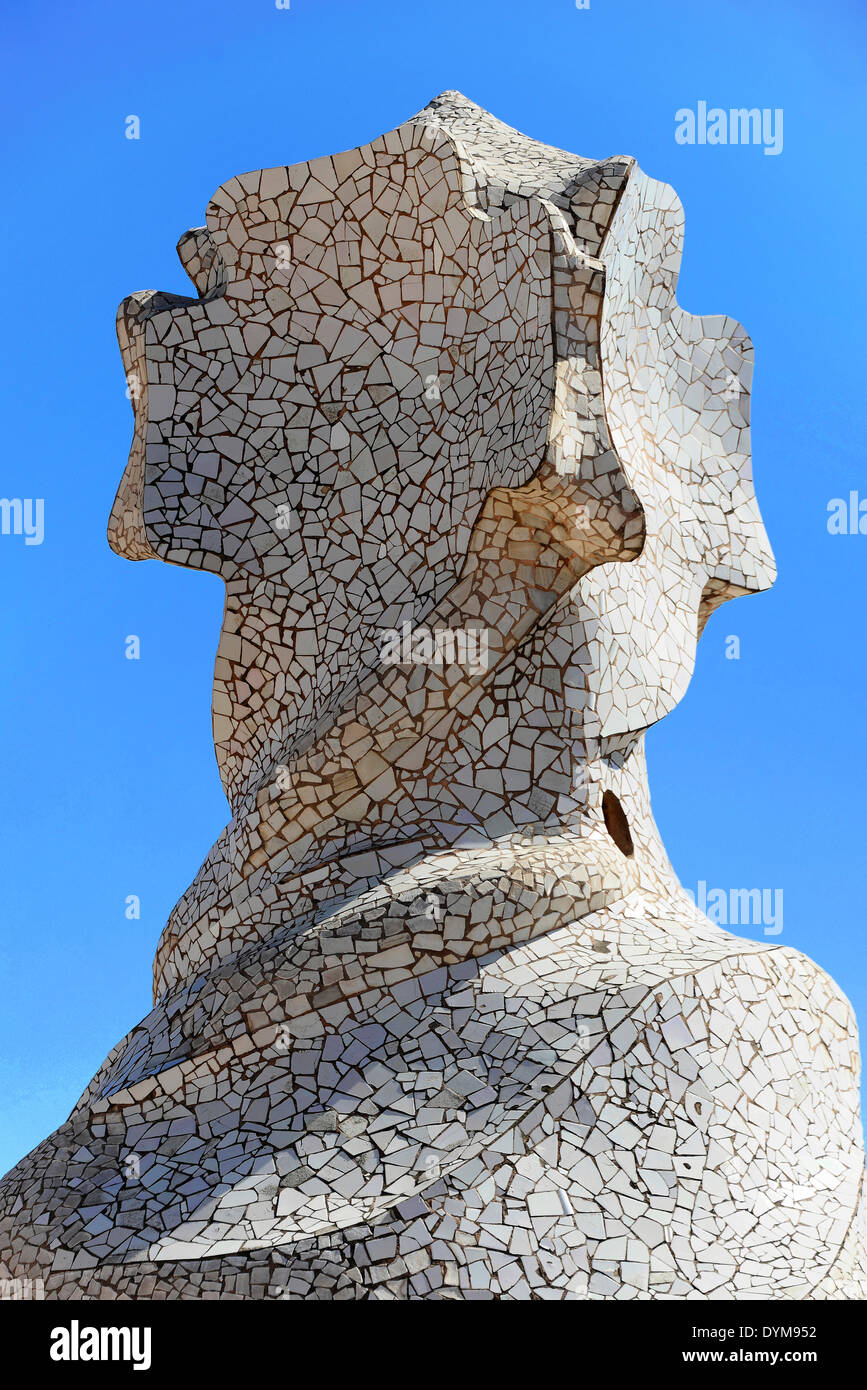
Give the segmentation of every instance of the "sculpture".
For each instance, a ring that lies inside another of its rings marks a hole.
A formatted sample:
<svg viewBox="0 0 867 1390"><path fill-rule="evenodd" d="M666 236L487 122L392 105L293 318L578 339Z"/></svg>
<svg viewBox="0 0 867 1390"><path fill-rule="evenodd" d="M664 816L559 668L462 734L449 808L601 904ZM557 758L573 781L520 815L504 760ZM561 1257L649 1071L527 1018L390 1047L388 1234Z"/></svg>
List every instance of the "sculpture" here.
<svg viewBox="0 0 867 1390"><path fill-rule="evenodd" d="M703 622L723 600L769 587L775 569L752 489L747 412L752 350L743 329L724 317L693 318L675 304L683 218L676 196L625 159L587 161L523 137L454 92L396 130L354 151L230 179L177 249L199 297L135 294L119 310L119 338L136 410L135 439L108 529L118 553L209 569L226 580L226 607L215 672L213 737L233 818L170 917L155 956L155 1010L112 1051L67 1121L0 1184L0 1272L43 1279L47 1297L440 1298L841 1298L864 1291L857 1041L848 1004L824 973L794 950L736 939L707 921L679 886L651 817L643 736L684 694Z"/></svg>

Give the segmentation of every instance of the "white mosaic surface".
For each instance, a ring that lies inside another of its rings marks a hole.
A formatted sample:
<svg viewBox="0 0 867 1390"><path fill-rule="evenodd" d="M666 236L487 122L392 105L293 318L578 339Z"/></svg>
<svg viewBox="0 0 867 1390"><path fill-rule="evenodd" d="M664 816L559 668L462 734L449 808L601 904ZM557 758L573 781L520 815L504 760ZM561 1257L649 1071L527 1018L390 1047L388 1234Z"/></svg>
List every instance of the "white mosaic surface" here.
<svg viewBox="0 0 867 1390"><path fill-rule="evenodd" d="M857 1035L848 1002L818 968L793 949L740 940L707 921L679 886L651 816L643 733L683 696L705 619L723 600L769 587L775 569L752 489L748 415L752 346L734 321L685 314L674 300L684 224L677 197L623 157L595 163L533 142L452 92L394 132L354 151L231 179L177 249L198 297L137 293L121 305L118 334L136 410L135 437L108 531L118 553L207 569L225 578L226 606L215 675L213 737L233 818L173 912L156 949L154 1011L115 1047L66 1122L0 1183L0 1277L43 1280L46 1298L840 1298L865 1296ZM415 661L382 659L388 630L410 633Z"/></svg>

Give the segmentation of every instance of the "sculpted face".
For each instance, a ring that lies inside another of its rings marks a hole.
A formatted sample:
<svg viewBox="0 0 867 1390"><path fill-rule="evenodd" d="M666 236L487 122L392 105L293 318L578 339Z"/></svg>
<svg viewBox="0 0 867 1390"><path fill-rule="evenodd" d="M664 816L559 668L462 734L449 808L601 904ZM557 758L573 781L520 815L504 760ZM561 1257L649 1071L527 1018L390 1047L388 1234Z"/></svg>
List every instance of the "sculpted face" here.
<svg viewBox="0 0 867 1390"><path fill-rule="evenodd" d="M202 297L135 294L120 307L119 337L135 405L136 437L108 527L113 548L132 559L155 557L220 573L228 584L227 613L216 669L215 740L227 790L234 803L376 657L381 631L421 620L452 590L467 564L486 507L486 555L523 563L533 528L557 538L560 562L572 580L603 559L634 558L641 545L641 513L606 439L598 374L599 267L586 264L561 215L550 204L527 197L490 216L466 201L467 173L457 144L437 127L411 123L368 146L296 166L245 174L219 189L208 210L208 227L186 234L178 250ZM511 612L502 635L506 644L521 615ZM541 574L534 587L552 587L551 577Z"/></svg>
<svg viewBox="0 0 867 1390"><path fill-rule="evenodd" d="M473 214L463 200L458 158L450 142L413 125L366 148L292 167L246 174L218 190L208 210L209 229L187 234L180 247L183 259L203 250L219 268L202 299L155 305L135 295L120 308L125 357L142 384L136 446L141 452L122 487L112 522L112 541L124 552L218 571L228 579L268 580L291 589L303 603L347 606L354 615L426 599L456 577L481 503L494 485L517 486L535 472L544 453L553 382L551 228L547 210L529 201L495 222ZM141 508L134 493L145 465Z"/></svg>
<svg viewBox="0 0 867 1390"><path fill-rule="evenodd" d="M605 737L638 731L660 720L682 698L692 673L697 639L708 616L725 599L770 587L776 570L753 490L749 433L749 395L752 372L752 344L741 326L725 316L692 316L681 309L674 298L683 242L683 209L674 191L634 170L601 253L607 273L601 348L608 420L613 445L645 509L647 535L642 554L633 567L602 565L578 584L574 599L588 636L586 725L589 733Z"/></svg>
<svg viewBox="0 0 867 1390"><path fill-rule="evenodd" d="M674 299L684 220L675 194L623 160L616 212L603 206L602 235L577 242L554 201L484 188L478 168L493 157L481 136L470 168L464 148L442 125L417 120L358 150L232 179L211 200L207 227L185 234L177 249L201 297L138 294L120 306L119 337L135 404L136 436L108 528L113 548L132 559L155 557L220 573L228 585L226 618L216 666L214 724L220 769L234 805L377 658L382 631L425 620L454 588L481 533L501 559L524 543L528 525L556 533L585 635L578 654L587 734L603 736L639 731L671 710L689 683L699 629L718 602L771 584L774 566L752 489L747 425L752 348L741 327L724 317L692 317Z"/></svg>

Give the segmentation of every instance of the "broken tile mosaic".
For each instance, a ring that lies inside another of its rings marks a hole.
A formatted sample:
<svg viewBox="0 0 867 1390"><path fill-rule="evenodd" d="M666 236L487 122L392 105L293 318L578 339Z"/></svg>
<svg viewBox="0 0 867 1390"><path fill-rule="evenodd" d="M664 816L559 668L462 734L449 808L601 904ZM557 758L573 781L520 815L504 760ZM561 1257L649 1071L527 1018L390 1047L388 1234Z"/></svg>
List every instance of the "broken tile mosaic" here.
<svg viewBox="0 0 867 1390"><path fill-rule="evenodd" d="M215 749L233 817L168 920L155 954L153 1011L115 1046L67 1120L0 1184L0 1277L38 1282L46 1298L415 1299L833 1299L865 1296L857 1037L848 1002L819 968L791 948L737 939L707 920L679 885L652 817L643 736L685 693L703 623L721 602L769 587L775 567L753 492L749 437L750 339L730 318L686 315L675 299L684 223L677 196L626 158L585 160L522 136L455 92L444 94L392 133L345 153L231 178L177 247L196 294L136 293L122 303L117 328L135 416L134 442L109 523L111 546L129 559L157 558L221 575L227 594L212 697Z"/></svg>

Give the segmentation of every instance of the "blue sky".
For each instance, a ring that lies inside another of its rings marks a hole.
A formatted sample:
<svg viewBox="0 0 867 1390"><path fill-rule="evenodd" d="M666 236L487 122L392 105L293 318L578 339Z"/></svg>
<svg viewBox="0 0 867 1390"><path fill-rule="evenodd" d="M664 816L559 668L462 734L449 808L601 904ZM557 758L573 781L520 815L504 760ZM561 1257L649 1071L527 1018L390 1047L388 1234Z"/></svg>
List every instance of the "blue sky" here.
<svg viewBox="0 0 867 1390"><path fill-rule="evenodd" d="M678 299L692 313L725 312L742 321L754 339L753 448L757 491L781 573L772 592L724 606L708 623L686 699L648 738L656 817L684 886L783 889L784 928L773 940L805 950L835 977L864 1021L867 1012L863 909L866 649L863 599L867 535L829 535L829 500L867 491L862 429L865 300L863 167L865 14L856 0L724 0L714 6L594 0L582 11L570 0L440 0L292 0L288 11L267 0L163 0L134 4L19 0L8 17L2 93L5 235L2 495L46 500L43 544L0 534L0 720L4 750L0 797L0 1172L60 1123L110 1048L150 1007L151 956L163 922L227 819L210 734L210 687L223 592L217 578L152 562L133 566L108 551L104 526L131 440L131 414L114 335L114 309L123 295L146 287L191 292L173 250L181 232L202 222L209 195L230 175L354 146L396 126L442 90L455 87L528 135L588 156L634 154L647 174L674 184L686 208L686 248ZM783 109L785 144L777 157L751 146L679 145L674 138L676 110L697 105ZM127 635L140 636L141 660L124 659ZM141 920L125 919L127 895L141 897ZM140 118L140 140L124 138L129 114ZM740 659L725 659L727 636L740 637ZM762 925L735 928L761 940Z"/></svg>

